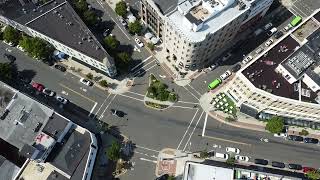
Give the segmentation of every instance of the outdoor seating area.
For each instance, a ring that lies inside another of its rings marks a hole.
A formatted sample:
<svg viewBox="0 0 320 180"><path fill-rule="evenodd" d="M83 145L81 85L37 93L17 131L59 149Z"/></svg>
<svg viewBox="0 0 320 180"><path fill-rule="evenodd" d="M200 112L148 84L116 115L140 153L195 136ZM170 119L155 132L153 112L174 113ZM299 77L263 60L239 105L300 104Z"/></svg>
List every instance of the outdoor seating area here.
<svg viewBox="0 0 320 180"><path fill-rule="evenodd" d="M219 93L218 95L214 96L211 102L215 109L231 115L235 116L237 111L236 107L233 101L224 93Z"/></svg>

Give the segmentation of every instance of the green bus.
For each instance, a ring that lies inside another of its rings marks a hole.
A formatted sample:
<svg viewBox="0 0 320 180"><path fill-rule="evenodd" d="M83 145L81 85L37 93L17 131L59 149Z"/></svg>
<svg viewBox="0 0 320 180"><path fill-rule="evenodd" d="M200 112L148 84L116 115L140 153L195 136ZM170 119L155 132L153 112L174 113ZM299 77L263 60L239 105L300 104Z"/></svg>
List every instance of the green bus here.
<svg viewBox="0 0 320 180"><path fill-rule="evenodd" d="M222 80L218 78L213 81L208 85L208 89L211 90L215 88L220 85L222 81L220 81Z"/></svg>
<svg viewBox="0 0 320 180"><path fill-rule="evenodd" d="M297 26L302 20L302 17L298 16L296 16L290 23L292 26L293 27Z"/></svg>

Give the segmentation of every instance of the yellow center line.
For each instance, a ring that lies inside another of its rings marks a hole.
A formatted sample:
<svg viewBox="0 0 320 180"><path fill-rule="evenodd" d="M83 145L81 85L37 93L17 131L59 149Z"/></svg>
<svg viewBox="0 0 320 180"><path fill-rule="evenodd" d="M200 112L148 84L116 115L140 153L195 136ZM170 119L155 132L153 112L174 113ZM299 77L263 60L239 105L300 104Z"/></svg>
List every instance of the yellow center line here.
<svg viewBox="0 0 320 180"><path fill-rule="evenodd" d="M227 142L232 143L244 145L251 146L251 144L241 142L229 140L221 138L220 138L209 136L204 135L203 137L210 139L218 140Z"/></svg>
<svg viewBox="0 0 320 180"><path fill-rule="evenodd" d="M63 87L76 94L82 97L83 98L84 98L94 103L95 103L95 101L89 98L74 90L70 88L63 84L59 83L59 85Z"/></svg>

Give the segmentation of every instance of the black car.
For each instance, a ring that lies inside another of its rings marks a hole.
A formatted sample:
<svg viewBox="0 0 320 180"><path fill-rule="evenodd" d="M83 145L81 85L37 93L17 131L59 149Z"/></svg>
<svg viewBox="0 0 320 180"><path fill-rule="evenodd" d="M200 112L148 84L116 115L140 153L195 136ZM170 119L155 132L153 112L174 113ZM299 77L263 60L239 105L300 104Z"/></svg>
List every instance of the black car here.
<svg viewBox="0 0 320 180"><path fill-rule="evenodd" d="M298 164L288 164L288 168L291 169L298 170L302 170L302 166Z"/></svg>
<svg viewBox="0 0 320 180"><path fill-rule="evenodd" d="M67 69L63 66L57 64L57 65L54 66L55 68L63 72L67 71L65 70Z"/></svg>
<svg viewBox="0 0 320 180"><path fill-rule="evenodd" d="M31 83L31 79L27 77L19 72L18 71L18 76L17 76L20 81L26 84L30 84Z"/></svg>
<svg viewBox="0 0 320 180"><path fill-rule="evenodd" d="M268 165L268 161L264 159L255 159L254 162L256 164L264 165Z"/></svg>
<svg viewBox="0 0 320 180"><path fill-rule="evenodd" d="M314 138L304 138L304 142L307 143L318 144L319 142L319 140Z"/></svg>
<svg viewBox="0 0 320 180"><path fill-rule="evenodd" d="M277 39L278 39L284 35L285 34L281 31L277 31L279 32L275 33L274 37Z"/></svg>
<svg viewBox="0 0 320 180"><path fill-rule="evenodd" d="M156 180L166 180L170 177L169 176L168 174L165 174L155 179Z"/></svg>
<svg viewBox="0 0 320 180"><path fill-rule="evenodd" d="M4 57L11 61L15 61L16 59L16 57L12 55L6 53L2 56Z"/></svg>
<svg viewBox="0 0 320 180"><path fill-rule="evenodd" d="M272 164L273 167L281 168L285 168L285 164L281 162L273 161Z"/></svg>
<svg viewBox="0 0 320 180"><path fill-rule="evenodd" d="M113 109L111 109L112 116L113 115L114 115L118 117L124 117L125 113L121 111Z"/></svg>
<svg viewBox="0 0 320 180"><path fill-rule="evenodd" d="M55 63L51 60L42 60L42 62L48 65L49 66L55 65L53 64Z"/></svg>
<svg viewBox="0 0 320 180"><path fill-rule="evenodd" d="M236 72L241 69L241 65L239 64L235 65L233 68L232 66L232 71L235 72Z"/></svg>
<svg viewBox="0 0 320 180"><path fill-rule="evenodd" d="M303 137L295 135L289 135L288 138L288 140L296 141L301 142L303 141Z"/></svg>

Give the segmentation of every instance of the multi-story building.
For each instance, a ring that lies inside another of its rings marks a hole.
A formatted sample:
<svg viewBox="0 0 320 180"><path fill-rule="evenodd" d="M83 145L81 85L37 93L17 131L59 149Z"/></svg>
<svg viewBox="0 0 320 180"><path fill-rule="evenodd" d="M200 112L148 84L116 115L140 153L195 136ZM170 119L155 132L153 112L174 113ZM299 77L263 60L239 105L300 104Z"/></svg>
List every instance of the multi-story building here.
<svg viewBox="0 0 320 180"><path fill-rule="evenodd" d="M1 2L0 3L0 22L13 27L31 36L41 38L54 46L57 50L61 51L70 56L75 60L103 74L114 77L117 73L114 61L98 41L73 9L71 5L65 0L61 0L49 1L45 4L33 3L33 1L21 0L6 0Z"/></svg>
<svg viewBox="0 0 320 180"><path fill-rule="evenodd" d="M273 116L282 116L287 124L316 128L320 128L320 123L319 119L320 115L320 50L319 42L320 32L319 28L320 20L320 12L319 11L304 21L300 26L294 29L271 47L261 54L253 61L244 68L241 72L237 72L235 76L227 86L226 89L227 94L233 99L242 112L259 119L268 119ZM314 24L313 29L303 40L297 41L297 32L304 31L305 23L311 28L310 24Z"/></svg>
<svg viewBox="0 0 320 180"><path fill-rule="evenodd" d="M142 20L158 37L162 39L164 48L162 52L168 63L174 66L176 70L183 74L190 70L200 69L207 65L214 63L213 61L216 57L220 56L224 48L233 43L235 38L239 31L244 29L261 17L266 13L273 1L274 0L257 0L253 1L243 0L188 0L178 1L142 0L141 7L141 12Z"/></svg>

